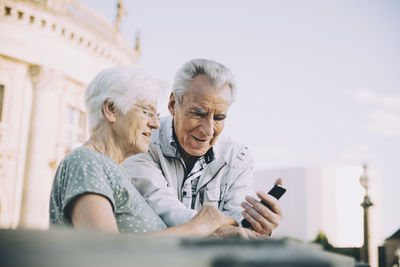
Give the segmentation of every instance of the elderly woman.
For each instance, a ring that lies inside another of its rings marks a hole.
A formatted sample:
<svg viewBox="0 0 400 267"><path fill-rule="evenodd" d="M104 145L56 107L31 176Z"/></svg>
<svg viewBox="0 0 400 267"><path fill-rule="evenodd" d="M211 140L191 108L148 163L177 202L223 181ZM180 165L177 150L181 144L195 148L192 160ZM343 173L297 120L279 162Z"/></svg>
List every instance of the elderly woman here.
<svg viewBox="0 0 400 267"><path fill-rule="evenodd" d="M129 67L117 67L101 71L88 86L85 98L89 120L91 136L82 146L75 149L64 158L57 169L52 190L50 204L50 222L52 226L58 225L69 226L76 228L87 228L108 232L149 233L161 235L202 236L208 236L221 227L236 224L234 220L224 215L215 208L207 205L189 222L176 227L166 229L166 225L145 201L126 174L120 164L126 157L139 153L147 152L150 141L150 137L153 129L159 128L159 115L156 111L157 101L160 90L158 82L154 80L138 69Z"/></svg>

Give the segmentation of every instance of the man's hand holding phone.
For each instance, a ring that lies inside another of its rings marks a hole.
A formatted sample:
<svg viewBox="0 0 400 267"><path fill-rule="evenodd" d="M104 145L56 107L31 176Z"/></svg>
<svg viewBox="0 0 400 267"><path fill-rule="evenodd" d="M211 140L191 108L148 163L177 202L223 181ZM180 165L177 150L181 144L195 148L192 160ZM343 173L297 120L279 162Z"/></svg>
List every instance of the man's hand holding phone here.
<svg viewBox="0 0 400 267"><path fill-rule="evenodd" d="M250 196L246 196L246 202L242 203L244 220L242 222L242 226L247 228L251 228L257 232L262 235L269 235L279 224L283 216L282 211L280 204L278 200L283 194L287 190L282 187L282 179L278 178L275 182L275 186L268 193L264 192L257 192L257 196L261 199L261 202Z"/></svg>

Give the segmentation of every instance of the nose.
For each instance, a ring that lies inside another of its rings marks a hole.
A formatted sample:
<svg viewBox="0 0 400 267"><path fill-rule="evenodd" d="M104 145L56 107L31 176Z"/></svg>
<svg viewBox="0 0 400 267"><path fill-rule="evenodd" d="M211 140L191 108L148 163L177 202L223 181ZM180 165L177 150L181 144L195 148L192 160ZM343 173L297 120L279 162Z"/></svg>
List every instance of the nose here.
<svg viewBox="0 0 400 267"><path fill-rule="evenodd" d="M201 132L205 136L209 137L213 135L214 131L214 120L212 116L208 116L202 120L200 128L199 128Z"/></svg>
<svg viewBox="0 0 400 267"><path fill-rule="evenodd" d="M148 120L148 126L152 129L159 129L160 127L160 123L159 118L155 116L155 117L152 118Z"/></svg>

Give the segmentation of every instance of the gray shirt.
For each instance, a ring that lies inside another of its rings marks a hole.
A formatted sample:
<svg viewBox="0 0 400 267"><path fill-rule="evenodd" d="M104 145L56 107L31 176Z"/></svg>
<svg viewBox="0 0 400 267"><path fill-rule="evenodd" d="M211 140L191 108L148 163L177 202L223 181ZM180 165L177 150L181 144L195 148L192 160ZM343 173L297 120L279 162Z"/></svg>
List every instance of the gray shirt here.
<svg viewBox="0 0 400 267"><path fill-rule="evenodd" d="M112 207L118 227L120 232L135 233L142 233L155 231L167 228L162 220L146 202L135 186L127 176L124 170L114 161L103 154L96 152L91 149L82 146L74 150L64 158L58 167L53 184L50 202L50 225L55 225L72 226L71 217L71 204L79 195L90 193L101 195L108 199Z"/></svg>

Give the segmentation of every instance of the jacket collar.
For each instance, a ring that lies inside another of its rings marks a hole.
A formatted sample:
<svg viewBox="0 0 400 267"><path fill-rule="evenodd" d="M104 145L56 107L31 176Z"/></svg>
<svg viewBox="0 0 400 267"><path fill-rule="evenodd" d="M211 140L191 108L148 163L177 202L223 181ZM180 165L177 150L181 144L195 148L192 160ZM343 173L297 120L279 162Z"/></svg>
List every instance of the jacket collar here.
<svg viewBox="0 0 400 267"><path fill-rule="evenodd" d="M173 137L173 117L171 116L166 116L168 117L161 118L160 133L159 140L160 138L160 145L162 152L164 156L175 157L176 155L177 150L177 146L176 142Z"/></svg>
<svg viewBox="0 0 400 267"><path fill-rule="evenodd" d="M159 137L161 150L164 156L176 158L177 156L177 142L174 137L173 126L173 119L172 115L167 117L161 118L160 123ZM208 166L206 170L202 175L203 179L200 179L199 183L197 187L199 189L213 179L216 174L221 168L227 164L227 163L221 152L217 141L215 145L211 149L214 159L206 165Z"/></svg>

